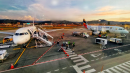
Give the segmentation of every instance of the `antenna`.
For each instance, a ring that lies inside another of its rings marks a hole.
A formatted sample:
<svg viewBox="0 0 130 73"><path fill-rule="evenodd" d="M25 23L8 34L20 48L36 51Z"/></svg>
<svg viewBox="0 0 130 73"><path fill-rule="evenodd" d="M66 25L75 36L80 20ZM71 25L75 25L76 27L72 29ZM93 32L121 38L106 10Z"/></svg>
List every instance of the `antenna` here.
<svg viewBox="0 0 130 73"><path fill-rule="evenodd" d="M33 27L34 25L34 17L33 19Z"/></svg>

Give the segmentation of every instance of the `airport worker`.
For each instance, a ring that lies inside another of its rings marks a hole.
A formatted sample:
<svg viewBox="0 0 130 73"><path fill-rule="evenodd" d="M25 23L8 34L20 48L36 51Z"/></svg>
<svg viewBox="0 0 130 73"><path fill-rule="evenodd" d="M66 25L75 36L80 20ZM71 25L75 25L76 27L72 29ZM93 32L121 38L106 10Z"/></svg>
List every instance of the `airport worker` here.
<svg viewBox="0 0 130 73"><path fill-rule="evenodd" d="M36 34L39 36L38 30L37 30L33 33Z"/></svg>
<svg viewBox="0 0 130 73"><path fill-rule="evenodd" d="M63 44L61 44L61 47L63 47Z"/></svg>
<svg viewBox="0 0 130 73"><path fill-rule="evenodd" d="M68 48L68 42L66 42L66 51Z"/></svg>
<svg viewBox="0 0 130 73"><path fill-rule="evenodd" d="M72 55L74 52L74 47L72 50Z"/></svg>
<svg viewBox="0 0 130 73"><path fill-rule="evenodd" d="M68 43L68 47L69 49L70 42L69 40Z"/></svg>
<svg viewBox="0 0 130 73"><path fill-rule="evenodd" d="M63 36L60 37L63 39Z"/></svg>
<svg viewBox="0 0 130 73"><path fill-rule="evenodd" d="M44 40L45 38L48 42L48 39L46 35L44 33L43 38Z"/></svg>
<svg viewBox="0 0 130 73"><path fill-rule="evenodd" d="M72 45L73 45L74 48L75 46L75 42L74 41Z"/></svg>
<svg viewBox="0 0 130 73"><path fill-rule="evenodd" d="M64 37L64 32L63 35Z"/></svg>
<svg viewBox="0 0 130 73"><path fill-rule="evenodd" d="M102 48L103 51L105 49L105 45L104 40L101 42Z"/></svg>
<svg viewBox="0 0 130 73"><path fill-rule="evenodd" d="M59 41L57 41L57 45L59 48Z"/></svg>

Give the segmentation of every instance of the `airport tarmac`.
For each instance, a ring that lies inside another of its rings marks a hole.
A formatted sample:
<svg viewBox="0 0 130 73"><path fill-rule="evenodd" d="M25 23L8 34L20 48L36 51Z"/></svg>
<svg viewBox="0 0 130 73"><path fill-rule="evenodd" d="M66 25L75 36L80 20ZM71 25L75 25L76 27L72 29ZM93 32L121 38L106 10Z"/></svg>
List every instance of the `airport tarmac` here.
<svg viewBox="0 0 130 73"><path fill-rule="evenodd" d="M121 45L116 44L108 42L107 46L107 50L104 51L101 49L99 44L95 44L94 42L96 37L95 37L91 35L86 39L85 39L81 37L74 37L71 35L73 31L80 31L84 32L84 31L88 32L89 31L83 28L81 29L65 29L57 31L51 32L48 33L54 37L54 41L57 41L62 34L63 33L65 34L64 39L62 39L60 40L60 44L67 41L74 42L76 46L74 47L75 53L76 54L69 55L73 57L67 57L65 53L64 55L64 52L58 52L59 47L56 45L50 48L50 47L39 48L33 49L35 48L26 48L26 49L22 56L16 65L15 64L16 69L9 69L11 63L15 63L15 62L23 50L24 49L16 50L12 50L15 48L8 48L6 49L9 54L10 54L9 58L2 63L0 63L0 72L7 73L18 73L16 72L23 73L83 73L83 71L86 71L86 73L97 73L101 71L101 70L105 70L108 71L109 69L110 68L115 66L119 64L124 63L130 60L129 55L130 57L130 50L129 52L130 43L129 38L130 40L130 35L129 33L127 39L124 39L123 42L125 42ZM29 46L33 46L35 45L33 39L32 41L29 45ZM50 49L48 52L39 59L38 58L48 50L49 49ZM115 71L116 70L120 72L120 73L124 73L123 72L116 69L114 70L112 68L111 72ZM1 37L0 35L0 39L3 39L1 38L8 35L2 35ZM126 66L126 69L122 68L123 69L127 72L129 73L130 71L126 70L127 68ZM32 64L38 59L38 60L33 66ZM70 51L69 49L65 51L67 51L71 53L71 49ZM125 63L130 67L129 61L128 63ZM106 73L108 72L103 72Z"/></svg>

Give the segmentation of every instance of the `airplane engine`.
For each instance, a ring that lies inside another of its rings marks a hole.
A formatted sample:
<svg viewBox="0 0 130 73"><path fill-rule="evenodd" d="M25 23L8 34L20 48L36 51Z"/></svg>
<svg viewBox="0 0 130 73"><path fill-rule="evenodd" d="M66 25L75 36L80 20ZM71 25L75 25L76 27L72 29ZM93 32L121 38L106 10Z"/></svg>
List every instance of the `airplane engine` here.
<svg viewBox="0 0 130 73"><path fill-rule="evenodd" d="M3 42L4 43L10 42L13 41L13 35L9 35L11 36L4 37Z"/></svg>

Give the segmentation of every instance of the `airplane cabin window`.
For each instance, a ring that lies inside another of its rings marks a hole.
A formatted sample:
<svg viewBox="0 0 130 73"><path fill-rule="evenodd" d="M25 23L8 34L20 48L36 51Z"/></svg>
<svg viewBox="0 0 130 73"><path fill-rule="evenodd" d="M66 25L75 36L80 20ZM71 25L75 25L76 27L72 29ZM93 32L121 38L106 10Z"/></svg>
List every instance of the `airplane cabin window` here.
<svg viewBox="0 0 130 73"><path fill-rule="evenodd" d="M19 33L15 33L15 35L19 35Z"/></svg>
<svg viewBox="0 0 130 73"><path fill-rule="evenodd" d="M122 30L122 28L119 28L119 30Z"/></svg>
<svg viewBox="0 0 130 73"><path fill-rule="evenodd" d="M24 33L20 33L20 35L24 35Z"/></svg>

